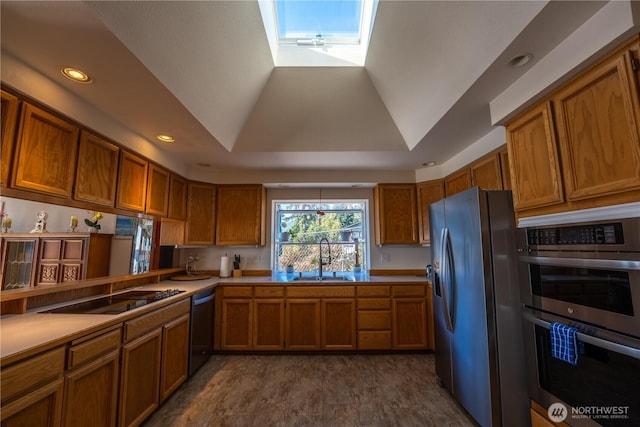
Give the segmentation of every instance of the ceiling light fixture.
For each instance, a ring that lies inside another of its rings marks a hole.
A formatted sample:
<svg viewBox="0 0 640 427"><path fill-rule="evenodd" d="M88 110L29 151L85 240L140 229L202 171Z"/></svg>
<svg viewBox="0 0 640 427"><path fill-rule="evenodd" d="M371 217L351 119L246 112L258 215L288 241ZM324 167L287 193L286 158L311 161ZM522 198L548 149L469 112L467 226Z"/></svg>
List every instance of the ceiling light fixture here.
<svg viewBox="0 0 640 427"><path fill-rule="evenodd" d="M431 162L422 163L422 166L429 167L435 166L436 164L436 162L434 161L429 161Z"/></svg>
<svg viewBox="0 0 640 427"><path fill-rule="evenodd" d="M79 83L90 84L92 81L91 77L88 74L81 70L76 68L66 67L61 70L62 74L69 79Z"/></svg>
<svg viewBox="0 0 640 427"><path fill-rule="evenodd" d="M529 53L525 53L514 57L510 60L509 60L508 64L510 67L517 68L521 67L527 64L533 59L533 55Z"/></svg>
<svg viewBox="0 0 640 427"><path fill-rule="evenodd" d="M170 143L175 142L175 138L169 135L161 134L156 137L159 141Z"/></svg>

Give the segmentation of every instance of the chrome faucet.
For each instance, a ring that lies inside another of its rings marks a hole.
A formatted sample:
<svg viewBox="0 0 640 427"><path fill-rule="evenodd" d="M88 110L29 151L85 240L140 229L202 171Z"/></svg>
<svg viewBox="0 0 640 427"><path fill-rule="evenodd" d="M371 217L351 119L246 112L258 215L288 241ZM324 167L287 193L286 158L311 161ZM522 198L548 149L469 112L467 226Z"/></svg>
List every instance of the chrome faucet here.
<svg viewBox="0 0 640 427"><path fill-rule="evenodd" d="M331 255L331 247L329 241L326 237L322 237L319 242L319 265L318 280L322 280L323 274L323 266L331 264L332 260ZM321 243L325 242L328 249L328 262L327 257L323 257L322 250L323 245Z"/></svg>

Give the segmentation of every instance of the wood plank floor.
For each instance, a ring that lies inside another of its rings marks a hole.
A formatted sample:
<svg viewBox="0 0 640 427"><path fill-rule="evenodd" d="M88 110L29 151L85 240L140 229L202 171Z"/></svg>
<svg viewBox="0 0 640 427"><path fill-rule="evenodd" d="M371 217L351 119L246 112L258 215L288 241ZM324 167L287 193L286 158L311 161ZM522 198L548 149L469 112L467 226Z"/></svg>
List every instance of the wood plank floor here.
<svg viewBox="0 0 640 427"><path fill-rule="evenodd" d="M215 355L144 423L145 427L184 427L203 426L209 427L238 426L315 426L332 427L363 426L475 426L474 422L444 389L435 384L434 354L397 354L391 355Z"/></svg>

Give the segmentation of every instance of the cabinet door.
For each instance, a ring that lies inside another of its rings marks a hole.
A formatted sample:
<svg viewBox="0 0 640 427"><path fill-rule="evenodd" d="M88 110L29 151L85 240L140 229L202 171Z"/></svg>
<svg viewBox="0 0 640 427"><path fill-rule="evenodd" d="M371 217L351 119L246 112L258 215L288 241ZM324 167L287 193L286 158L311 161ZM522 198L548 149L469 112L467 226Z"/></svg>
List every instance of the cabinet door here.
<svg viewBox="0 0 640 427"><path fill-rule="evenodd" d="M420 244L430 244L430 228L429 205L445 197L444 190L444 182L441 180L436 180L434 181L430 181L418 183L416 186L417 190L418 212L418 219Z"/></svg>
<svg viewBox="0 0 640 427"><path fill-rule="evenodd" d="M477 186L486 190L502 190L502 180L500 168L500 159L497 153L488 156L472 164L470 168L471 178L471 187Z"/></svg>
<svg viewBox="0 0 640 427"><path fill-rule="evenodd" d="M185 220L187 213L187 180L172 173L170 177L169 192L168 218L179 220Z"/></svg>
<svg viewBox="0 0 640 427"><path fill-rule="evenodd" d="M215 226L216 186L212 184L190 182L188 185L187 218L185 244L192 245L215 245Z"/></svg>
<svg viewBox="0 0 640 427"><path fill-rule="evenodd" d="M216 245L265 245L265 222L266 204L265 191L263 185L221 185L217 187Z"/></svg>
<svg viewBox="0 0 640 427"><path fill-rule="evenodd" d="M575 200L616 193L640 188L640 139L638 135L638 122L634 108L637 108L639 95L627 70L631 59L628 52L624 52L600 64L558 92L553 99L567 200Z"/></svg>
<svg viewBox="0 0 640 427"><path fill-rule="evenodd" d="M512 188L511 182L511 178L509 166L509 160L508 151L506 147L499 151L501 173L502 183L502 188L505 190L511 190Z"/></svg>
<svg viewBox="0 0 640 427"><path fill-rule="evenodd" d="M286 348L289 350L318 350L321 348L320 325L320 299L287 299L285 324L286 326Z"/></svg>
<svg viewBox="0 0 640 427"><path fill-rule="evenodd" d="M1 117L0 128L1 135L0 140L0 154L1 158L0 169L0 186L8 186L9 176L13 154L15 132L17 127L18 111L20 102L18 98L4 91L0 91L0 99L1 103L0 110Z"/></svg>
<svg viewBox="0 0 640 427"><path fill-rule="evenodd" d="M253 304L251 298L245 299L224 299L222 303L222 350L251 350L252 346L252 332Z"/></svg>
<svg viewBox="0 0 640 427"><path fill-rule="evenodd" d="M376 244L418 244L418 237L417 207L416 188L415 184L380 184L376 186L374 193Z"/></svg>
<svg viewBox="0 0 640 427"><path fill-rule="evenodd" d="M160 387L160 402L162 402L168 397L187 379L188 374L190 315L186 314L163 326L162 353Z"/></svg>
<svg viewBox="0 0 640 427"><path fill-rule="evenodd" d="M117 420L116 416L118 389L119 367L119 350L112 352L82 368L74 371L65 377L65 392L63 410L63 425L72 426L114 427Z"/></svg>
<svg viewBox="0 0 640 427"><path fill-rule="evenodd" d="M75 185L74 199L112 207L115 203L119 150L117 146L83 130L80 137L80 143L78 155L78 166Z"/></svg>
<svg viewBox="0 0 640 427"><path fill-rule="evenodd" d="M427 349L426 314L426 304L424 298L395 298L392 307L393 333L393 344L395 349Z"/></svg>
<svg viewBox="0 0 640 427"><path fill-rule="evenodd" d="M34 284L35 280L39 239L33 238L4 238L0 239L2 244L2 268L1 272L2 278L2 290L27 288Z"/></svg>
<svg viewBox="0 0 640 427"><path fill-rule="evenodd" d="M321 299L321 341L323 350L355 350L356 346L356 318L355 299L352 298L348 299Z"/></svg>
<svg viewBox="0 0 640 427"><path fill-rule="evenodd" d="M170 172L153 164L149 164L147 184L145 212L152 215L156 215L166 217L168 212L169 190L169 180Z"/></svg>
<svg viewBox="0 0 640 427"><path fill-rule="evenodd" d="M562 203L564 199L557 153L557 146L551 120L551 106L547 102L535 107L507 126L507 142L513 195L514 209L519 210Z"/></svg>
<svg viewBox="0 0 640 427"><path fill-rule="evenodd" d="M137 426L159 406L159 391L161 352L162 329L159 328L123 346L122 359L122 369L120 389L119 426Z"/></svg>
<svg viewBox="0 0 640 427"><path fill-rule="evenodd" d="M471 176L469 167L454 173L450 175L445 178L445 192L447 197L458 193L466 190L472 187Z"/></svg>
<svg viewBox="0 0 640 427"><path fill-rule="evenodd" d="M258 299L254 301L253 344L254 350L282 350L284 347L284 336L285 312L283 299Z"/></svg>
<svg viewBox="0 0 640 427"><path fill-rule="evenodd" d="M125 151L121 151L120 164L118 178L117 201L116 207L140 212L144 212L146 193L146 188L148 165L147 161L130 153Z"/></svg>
<svg viewBox="0 0 640 427"><path fill-rule="evenodd" d="M61 421L63 394L64 383L62 378L25 395L25 396L8 404L3 404L1 414L1 423L3 427L16 427L33 426L56 427L61 425Z"/></svg>
<svg viewBox="0 0 640 427"><path fill-rule="evenodd" d="M47 193L67 198L71 197L76 167L76 157L79 129L75 126L52 114L24 102L20 130L16 147L17 151L13 174L14 178L13 182L15 187Z"/></svg>
<svg viewBox="0 0 640 427"><path fill-rule="evenodd" d="M88 250L88 254L85 259L85 279L108 276L109 272L110 256L111 252L112 234L91 233L89 239Z"/></svg>

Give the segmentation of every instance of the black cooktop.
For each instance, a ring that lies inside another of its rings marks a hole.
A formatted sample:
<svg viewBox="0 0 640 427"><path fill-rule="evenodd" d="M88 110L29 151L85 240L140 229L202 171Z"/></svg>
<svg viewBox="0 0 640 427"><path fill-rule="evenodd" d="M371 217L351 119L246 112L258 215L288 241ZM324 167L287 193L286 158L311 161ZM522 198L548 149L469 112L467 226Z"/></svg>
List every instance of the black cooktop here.
<svg viewBox="0 0 640 427"><path fill-rule="evenodd" d="M118 314L141 307L146 305L184 292L176 289L169 289L160 291L147 290L130 291L69 305L55 309L45 311L42 313L86 314Z"/></svg>

